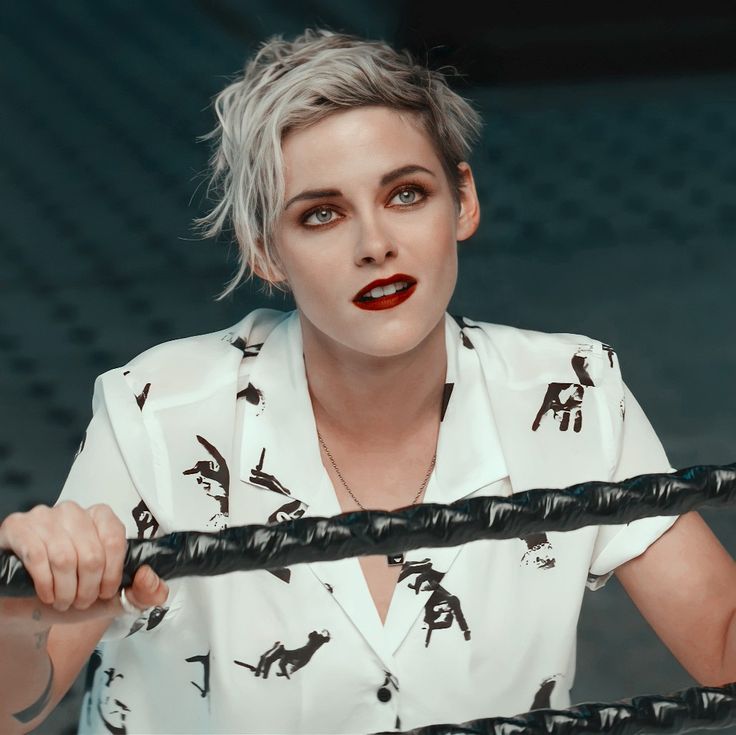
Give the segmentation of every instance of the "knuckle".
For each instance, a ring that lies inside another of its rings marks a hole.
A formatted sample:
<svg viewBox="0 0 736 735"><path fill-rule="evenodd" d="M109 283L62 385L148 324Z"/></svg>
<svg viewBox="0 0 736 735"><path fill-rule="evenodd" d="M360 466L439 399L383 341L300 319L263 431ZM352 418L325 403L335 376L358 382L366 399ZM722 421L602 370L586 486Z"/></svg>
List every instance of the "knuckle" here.
<svg viewBox="0 0 736 735"><path fill-rule="evenodd" d="M104 521L112 519L117 520L117 517L110 505L104 503L92 504L87 508L87 512L95 521Z"/></svg>
<svg viewBox="0 0 736 735"><path fill-rule="evenodd" d="M82 509L75 501L71 500L65 500L60 502L55 506L62 512L76 513Z"/></svg>
<svg viewBox="0 0 736 735"><path fill-rule="evenodd" d="M93 573L99 571L104 567L105 561L105 556L101 549L87 549L78 554L78 569L84 573Z"/></svg>
<svg viewBox="0 0 736 735"><path fill-rule="evenodd" d="M57 569L63 572L67 572L76 569L77 563L77 558L74 550L66 547L50 550L49 559L52 566Z"/></svg>
<svg viewBox="0 0 736 735"><path fill-rule="evenodd" d="M26 515L30 518L48 518L54 510L47 505L43 504L39 504L30 509L26 514L20 514L22 515Z"/></svg>
<svg viewBox="0 0 736 735"><path fill-rule="evenodd" d="M45 546L38 540L30 538L25 540L18 550L18 554L26 567L31 568L36 567L46 561L47 557L47 552Z"/></svg>
<svg viewBox="0 0 736 735"><path fill-rule="evenodd" d="M0 526L6 533L11 533L23 525L25 515L18 512L14 512L5 517L5 518Z"/></svg>
<svg viewBox="0 0 736 735"><path fill-rule="evenodd" d="M103 542L108 554L110 554L117 557L123 555L127 549L127 540L124 532L106 535Z"/></svg>

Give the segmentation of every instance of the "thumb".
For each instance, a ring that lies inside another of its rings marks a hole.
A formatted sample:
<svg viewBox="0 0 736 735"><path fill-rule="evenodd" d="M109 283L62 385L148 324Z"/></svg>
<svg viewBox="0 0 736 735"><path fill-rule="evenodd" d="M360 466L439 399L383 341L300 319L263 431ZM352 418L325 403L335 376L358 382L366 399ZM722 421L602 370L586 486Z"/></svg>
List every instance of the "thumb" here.
<svg viewBox="0 0 736 735"><path fill-rule="evenodd" d="M169 590L165 582L155 573L149 565L144 565L136 571L131 586L126 589L126 597L129 602L136 607L142 610L148 608L164 604L168 596Z"/></svg>

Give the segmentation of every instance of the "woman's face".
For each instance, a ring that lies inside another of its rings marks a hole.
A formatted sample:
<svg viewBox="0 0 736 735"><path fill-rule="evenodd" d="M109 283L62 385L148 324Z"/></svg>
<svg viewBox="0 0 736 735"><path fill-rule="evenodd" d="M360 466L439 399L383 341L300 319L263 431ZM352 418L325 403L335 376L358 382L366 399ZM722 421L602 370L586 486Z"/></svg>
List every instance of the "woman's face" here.
<svg viewBox="0 0 736 735"><path fill-rule="evenodd" d="M285 208L276 224L275 244L283 269L275 275L288 281L301 316L303 328L327 347L342 347L376 357L397 355L410 351L426 338L443 317L457 280L457 241L470 237L477 228L479 217L477 198L469 166L460 164L464 178L459 209L452 189L428 135L415 115L382 107L361 107L335 113L307 128L289 132L282 141L285 167ZM398 277L386 290L398 287L397 294L367 301L361 298L367 286L377 281Z"/></svg>

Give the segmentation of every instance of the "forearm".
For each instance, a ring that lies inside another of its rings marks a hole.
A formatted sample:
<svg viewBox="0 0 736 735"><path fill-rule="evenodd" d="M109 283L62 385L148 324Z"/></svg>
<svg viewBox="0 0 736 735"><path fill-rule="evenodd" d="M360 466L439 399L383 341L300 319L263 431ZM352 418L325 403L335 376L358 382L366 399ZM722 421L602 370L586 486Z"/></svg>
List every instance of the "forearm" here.
<svg viewBox="0 0 736 735"><path fill-rule="evenodd" d="M119 599L99 600L88 609L60 612L34 598L10 599L0 597L0 693L0 733L25 733L37 727L53 709L72 685L111 622L121 611ZM30 714L34 718L25 722Z"/></svg>
<svg viewBox="0 0 736 735"><path fill-rule="evenodd" d="M730 619L729 625L727 629L724 646L721 671L718 684L723 684L736 682L736 609Z"/></svg>
<svg viewBox="0 0 736 735"><path fill-rule="evenodd" d="M36 600L31 599L13 600L0 600L0 690L3 694L0 700L0 732L13 734L27 732L41 722L51 709L54 686L53 667L47 648L50 623L43 614Z"/></svg>

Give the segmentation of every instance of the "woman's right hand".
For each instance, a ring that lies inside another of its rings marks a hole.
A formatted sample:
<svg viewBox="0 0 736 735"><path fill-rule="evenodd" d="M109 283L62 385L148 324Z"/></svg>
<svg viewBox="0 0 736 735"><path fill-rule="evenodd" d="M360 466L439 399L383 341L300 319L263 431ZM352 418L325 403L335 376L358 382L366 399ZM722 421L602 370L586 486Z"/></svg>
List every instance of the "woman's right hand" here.
<svg viewBox="0 0 736 735"><path fill-rule="evenodd" d="M19 557L33 580L38 599L55 612L53 622L72 622L101 617L115 617L123 612L118 595L127 545L125 527L107 504L97 504L85 509L72 501L64 501L53 507L39 505L24 513L12 513L0 525L0 548L9 550ZM168 586L146 565L137 570L131 586L126 589L126 598L133 606L143 609L164 603L168 594Z"/></svg>

